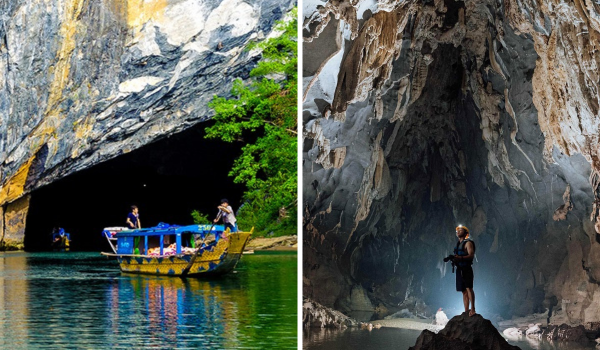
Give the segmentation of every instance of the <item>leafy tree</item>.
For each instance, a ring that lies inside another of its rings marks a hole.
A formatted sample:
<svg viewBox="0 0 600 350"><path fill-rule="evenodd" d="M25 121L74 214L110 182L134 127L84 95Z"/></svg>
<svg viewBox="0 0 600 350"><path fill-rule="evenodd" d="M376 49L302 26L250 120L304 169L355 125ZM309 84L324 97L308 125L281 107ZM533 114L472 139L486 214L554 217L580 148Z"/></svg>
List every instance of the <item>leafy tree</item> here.
<svg viewBox="0 0 600 350"><path fill-rule="evenodd" d="M208 217L208 214L206 214L202 213L197 210L193 210L191 214L192 217L195 224L209 224L210 226L211 221Z"/></svg>
<svg viewBox="0 0 600 350"><path fill-rule="evenodd" d="M235 160L229 175L234 177L234 183L244 183L247 189L244 195L244 203L238 213L238 224L245 230L249 230L252 225L259 235L271 232L275 235L296 234L297 192L297 9L290 12L288 21L279 21L275 29L281 34L262 42L250 44L249 49L262 48L262 58L251 72L250 82L246 83L239 79L234 82L231 92L232 98L214 97L209 106L215 110L214 125L206 129L206 137L220 139L226 142L246 142L242 149L242 155ZM244 139L255 140L247 143Z"/></svg>

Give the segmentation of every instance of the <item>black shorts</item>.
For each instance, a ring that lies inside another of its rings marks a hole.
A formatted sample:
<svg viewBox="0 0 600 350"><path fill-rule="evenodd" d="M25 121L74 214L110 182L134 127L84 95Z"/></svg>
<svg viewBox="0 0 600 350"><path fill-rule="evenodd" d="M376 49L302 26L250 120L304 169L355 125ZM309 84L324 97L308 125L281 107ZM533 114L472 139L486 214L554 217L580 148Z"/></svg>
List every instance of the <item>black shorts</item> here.
<svg viewBox="0 0 600 350"><path fill-rule="evenodd" d="M456 276L456 290L461 292L468 288L473 289L473 282L474 276L472 266L467 266L465 267L457 267Z"/></svg>

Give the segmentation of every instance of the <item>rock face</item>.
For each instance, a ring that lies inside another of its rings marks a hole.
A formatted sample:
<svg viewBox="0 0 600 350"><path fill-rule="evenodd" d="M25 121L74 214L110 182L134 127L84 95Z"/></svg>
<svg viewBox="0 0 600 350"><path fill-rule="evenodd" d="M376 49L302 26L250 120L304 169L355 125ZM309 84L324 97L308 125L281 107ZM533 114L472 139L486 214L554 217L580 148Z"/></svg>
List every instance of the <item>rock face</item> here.
<svg viewBox="0 0 600 350"><path fill-rule="evenodd" d="M297 236L284 236L280 237L271 238L263 237L259 237L251 239L246 246L245 250L266 250L291 249L297 249L298 241Z"/></svg>
<svg viewBox="0 0 600 350"><path fill-rule="evenodd" d="M294 1L264 0L182 0L108 0L94 1L72 0L46 1L19 0L2 2L0 22L0 205L3 209L6 228L0 231L0 236L23 241L20 218L26 216L27 210L21 199L33 190L58 179L187 128L213 116L207 105L214 95L228 96L234 78L246 78L260 56L260 52L244 50L249 41L260 40L270 35L275 21L281 19L293 7Z"/></svg>
<svg viewBox="0 0 600 350"><path fill-rule="evenodd" d="M553 325L550 326L541 333L540 338L545 338L549 340L553 340L572 341L577 342L586 343L594 339L598 336L598 333L592 331L590 332L585 329L583 325L580 325L576 327L571 327L565 324L557 326Z"/></svg>
<svg viewBox="0 0 600 350"><path fill-rule="evenodd" d="M309 299L303 299L303 326L306 328L336 328L340 329L359 325L357 321L345 315L338 311L323 306Z"/></svg>
<svg viewBox="0 0 600 350"><path fill-rule="evenodd" d="M490 321L485 319L479 315L475 315L471 317L466 314L453 317L444 328L437 334L425 329L417 339L415 346L408 349L411 350L485 350L516 350L521 348L509 344L500 334Z"/></svg>
<svg viewBox="0 0 600 350"><path fill-rule="evenodd" d="M304 54L312 60L304 72L304 170L304 295L344 312L357 309L352 296L356 288L363 288L372 305L382 305L391 311L410 297L425 301L434 310L449 303L447 293L453 293L453 276L442 260L455 245L454 227L460 224L468 226L478 249L474 271L478 306L508 318L546 311L551 323L572 325L600 321L600 257L598 127L600 122L598 85L600 5L590 1L546 2L428 0L424 1L351 0L347 1L311 1L304 4Z"/></svg>

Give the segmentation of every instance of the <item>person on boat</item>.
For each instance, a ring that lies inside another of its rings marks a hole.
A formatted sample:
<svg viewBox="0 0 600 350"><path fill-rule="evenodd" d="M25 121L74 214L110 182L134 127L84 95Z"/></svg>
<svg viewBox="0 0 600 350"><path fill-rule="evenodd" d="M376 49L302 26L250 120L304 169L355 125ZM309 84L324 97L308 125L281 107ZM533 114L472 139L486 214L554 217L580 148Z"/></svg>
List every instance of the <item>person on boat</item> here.
<svg viewBox="0 0 600 350"><path fill-rule="evenodd" d="M472 266L475 253L475 246L473 241L469 237L469 231L467 227L460 225L456 228L456 234L458 241L454 251L454 257L453 261L457 268L456 275L456 290L462 292L465 311L470 316L476 315L475 306L475 295L473 289L473 284L474 276Z"/></svg>
<svg viewBox="0 0 600 350"><path fill-rule="evenodd" d="M54 227L52 231L52 246L55 247L59 245L60 239L59 229L61 229L62 228Z"/></svg>
<svg viewBox="0 0 600 350"><path fill-rule="evenodd" d="M216 219L214 219L214 223L218 223L220 217L222 219L225 227L230 229L230 232L237 232L236 218L235 218L232 207L229 204L227 199L222 199L220 207L218 205L219 212Z"/></svg>
<svg viewBox="0 0 600 350"><path fill-rule="evenodd" d="M131 205L131 211L128 215L126 221L127 226L131 229L140 229L141 225L139 217L139 210L137 206L133 205L132 207Z"/></svg>
<svg viewBox="0 0 600 350"><path fill-rule="evenodd" d="M139 210L137 206L133 205L131 207L131 211L128 215L126 221L128 228L133 229L141 229L141 223L139 217ZM134 238L134 254L139 254L139 245L140 237L138 236Z"/></svg>
<svg viewBox="0 0 600 350"><path fill-rule="evenodd" d="M63 228L56 228L56 226L53 230L53 240L52 245L54 249L56 249L69 250L70 242L70 236L69 234L65 232Z"/></svg>

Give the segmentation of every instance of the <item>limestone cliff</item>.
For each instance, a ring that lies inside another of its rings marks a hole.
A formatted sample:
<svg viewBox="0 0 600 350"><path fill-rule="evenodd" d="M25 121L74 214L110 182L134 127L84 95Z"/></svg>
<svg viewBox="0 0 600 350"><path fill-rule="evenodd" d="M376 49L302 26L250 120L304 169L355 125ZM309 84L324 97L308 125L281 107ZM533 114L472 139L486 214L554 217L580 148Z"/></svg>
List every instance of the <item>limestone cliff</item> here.
<svg viewBox="0 0 600 350"><path fill-rule="evenodd" d="M37 188L63 177L187 128L210 117L212 113L206 104L215 95L228 96L234 78L247 78L261 52L243 50L248 43L271 35L274 22L283 18L295 1L265 0L103 0L99 1L79 0L40 1L18 0L1 2L0 10L0 211L4 225L0 227L0 238L4 241L22 241L29 193Z"/></svg>
<svg viewBox="0 0 600 350"><path fill-rule="evenodd" d="M393 311L414 298L437 308L455 297L450 269L441 261L455 245L454 227L460 223L469 227L478 247L475 268L478 307L507 316L546 312L551 322L583 323L600 321L600 198L599 123L600 5L594 2L462 0L389 1L350 0L320 2L316 0L305 3L304 10L304 99L304 295L341 311L364 310L365 301L357 304L351 297L361 291L373 306Z"/></svg>

